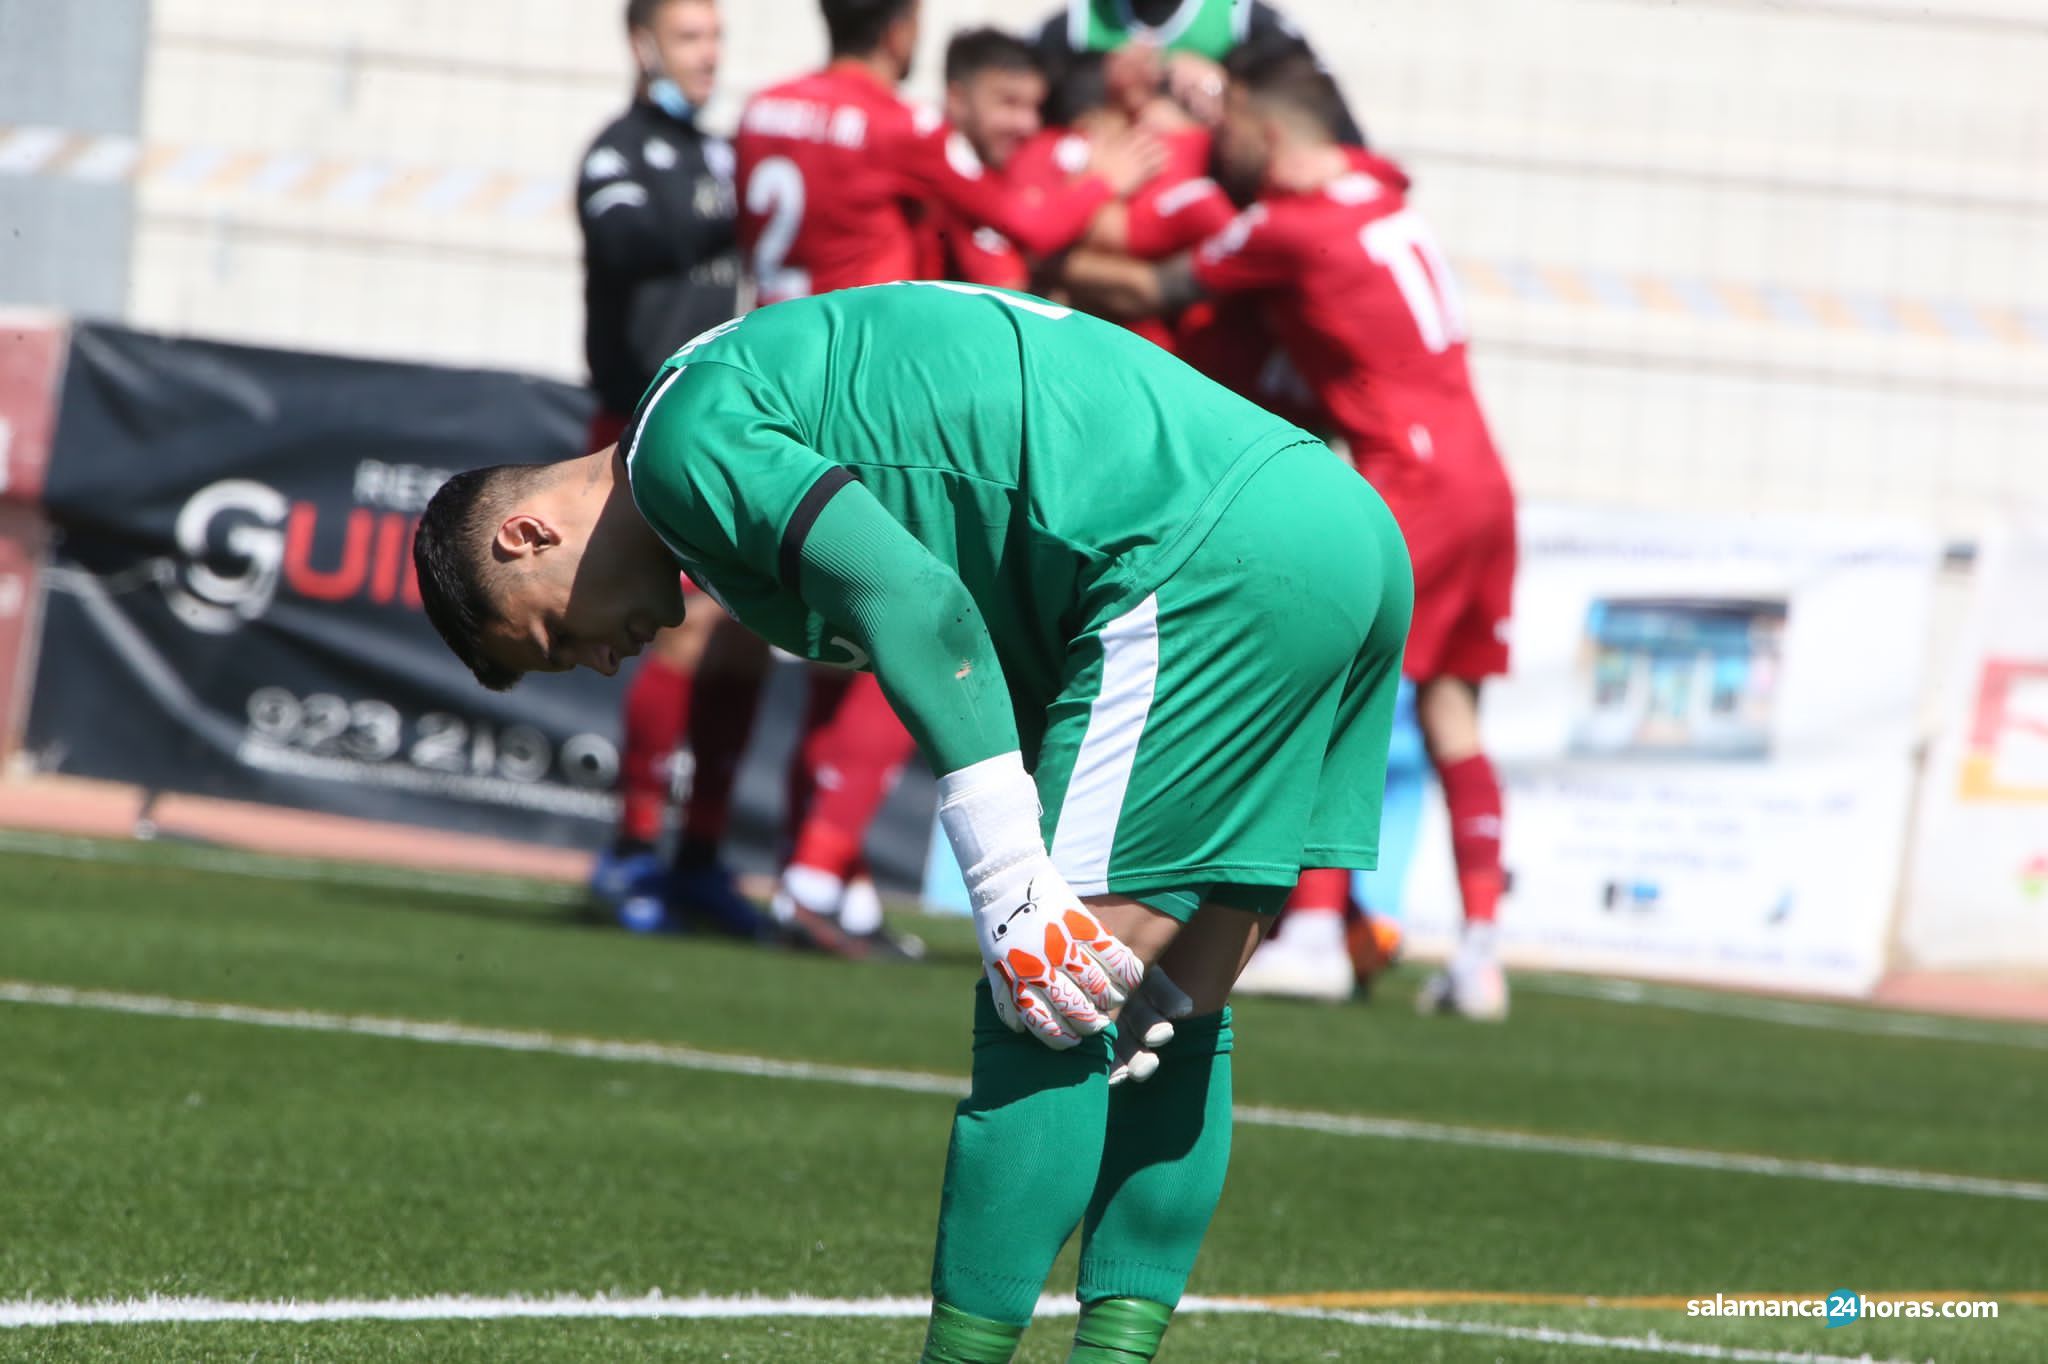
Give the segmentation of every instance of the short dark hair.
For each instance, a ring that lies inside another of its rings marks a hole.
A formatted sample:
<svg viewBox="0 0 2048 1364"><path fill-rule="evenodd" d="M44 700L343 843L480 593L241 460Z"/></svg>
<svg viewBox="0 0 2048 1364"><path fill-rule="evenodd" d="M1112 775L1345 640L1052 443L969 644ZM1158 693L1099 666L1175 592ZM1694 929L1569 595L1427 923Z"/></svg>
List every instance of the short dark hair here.
<svg viewBox="0 0 2048 1364"><path fill-rule="evenodd" d="M522 674L486 658L482 651L482 633L498 616L486 577L490 543L516 501L548 480L551 465L505 465L467 471L448 479L430 500L414 533L413 560L425 613L448 646L488 690L507 691Z"/></svg>
<svg viewBox="0 0 2048 1364"><path fill-rule="evenodd" d="M1107 107L1109 102L1104 53L1089 52L1075 55L1063 64L1060 74L1054 81L1042 111L1043 122L1051 127L1071 127L1084 115Z"/></svg>
<svg viewBox="0 0 2048 1364"><path fill-rule="evenodd" d="M651 28L661 10L670 3L680 3L682 0L627 0L625 11L625 25L629 31ZM702 3L710 3L712 0L697 0Z"/></svg>
<svg viewBox="0 0 2048 1364"><path fill-rule="evenodd" d="M909 11L917 0L820 0L828 32L831 52L835 56L845 55L860 56L871 53L880 46L884 34L890 25Z"/></svg>
<svg viewBox="0 0 2048 1364"><path fill-rule="evenodd" d="M998 71L1043 74L1043 69L1034 49L1021 39L1005 31L992 27L980 27L959 32L950 40L945 54L944 79L949 84L967 81L986 71Z"/></svg>
<svg viewBox="0 0 2048 1364"><path fill-rule="evenodd" d="M1348 121L1345 105L1334 79L1303 42L1278 34L1249 43L1231 52L1223 64L1229 77L1257 100L1279 105L1304 118L1335 141L1342 140Z"/></svg>

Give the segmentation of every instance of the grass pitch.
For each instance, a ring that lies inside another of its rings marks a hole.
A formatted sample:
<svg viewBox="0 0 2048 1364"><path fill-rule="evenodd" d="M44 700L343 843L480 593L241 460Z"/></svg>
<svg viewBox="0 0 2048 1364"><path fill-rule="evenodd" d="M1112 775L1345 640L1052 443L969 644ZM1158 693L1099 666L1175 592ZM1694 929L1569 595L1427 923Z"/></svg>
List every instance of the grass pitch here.
<svg viewBox="0 0 2048 1364"><path fill-rule="evenodd" d="M179 848L63 845L69 854L0 853L0 1324L85 1312L83 1325L0 1325L0 1360L878 1360L915 1358L924 1286L953 1085L964 1075L973 950L963 925L924 921L939 960L922 967L854 966L701 940L636 938L583 926L553 891L494 881L472 889ZM1224 1302L1176 1321L1163 1361L1773 1359L2034 1360L2048 1347L2048 1029L1930 1021L1893 1035L1894 1016L1817 1005L1781 1009L1651 988L1634 1004L1594 998L1569 981L1524 980L1505 1028L1414 1018L1407 1006L1417 976L1398 972L1369 1008L1244 1003L1235 1070L1243 1108L1229 1185L1191 1291ZM1732 1321L1687 1317L1683 1299L1734 1293L1816 1297L1843 1290L2000 1299L1997 1321ZM468 1295L476 1313L537 1310L526 1300L621 1298L669 1316L384 1320L438 1295ZM114 1322L106 1305L168 1299L201 1316L310 1303L337 1320ZM1026 1361L1063 1359L1067 1322L1048 1318L1027 1335ZM1048 1290L1072 1290L1072 1249Z"/></svg>

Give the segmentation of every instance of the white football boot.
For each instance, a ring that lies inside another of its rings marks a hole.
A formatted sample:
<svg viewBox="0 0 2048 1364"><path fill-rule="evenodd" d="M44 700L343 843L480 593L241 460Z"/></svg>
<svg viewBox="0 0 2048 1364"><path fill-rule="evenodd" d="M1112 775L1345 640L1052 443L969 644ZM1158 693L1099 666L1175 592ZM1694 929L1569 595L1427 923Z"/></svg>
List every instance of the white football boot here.
<svg viewBox="0 0 2048 1364"><path fill-rule="evenodd" d="M1417 1012L1424 1014L1450 1013L1478 1021L1502 1022L1508 1016L1509 994L1505 973L1498 958L1496 924L1467 924L1458 947L1444 969L1429 979L1415 997Z"/></svg>

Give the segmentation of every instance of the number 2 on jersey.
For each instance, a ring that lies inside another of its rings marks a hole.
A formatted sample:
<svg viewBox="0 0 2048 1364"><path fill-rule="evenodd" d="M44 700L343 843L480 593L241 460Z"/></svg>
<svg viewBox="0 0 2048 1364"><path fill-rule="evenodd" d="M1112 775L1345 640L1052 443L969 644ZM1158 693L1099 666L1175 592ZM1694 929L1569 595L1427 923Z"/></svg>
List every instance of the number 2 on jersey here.
<svg viewBox="0 0 2048 1364"><path fill-rule="evenodd" d="M806 208L806 188L801 169L788 157L769 157L754 168L744 192L747 211L768 218L755 247L753 265L756 281L764 302L809 296L812 291L809 271L787 268L785 263L799 233Z"/></svg>
<svg viewBox="0 0 2048 1364"><path fill-rule="evenodd" d="M1431 353L1440 353L1467 339L1467 326L1461 296L1446 261L1420 213L1404 209L1368 224L1360 233L1361 244L1370 258L1390 271L1417 324L1423 343Z"/></svg>

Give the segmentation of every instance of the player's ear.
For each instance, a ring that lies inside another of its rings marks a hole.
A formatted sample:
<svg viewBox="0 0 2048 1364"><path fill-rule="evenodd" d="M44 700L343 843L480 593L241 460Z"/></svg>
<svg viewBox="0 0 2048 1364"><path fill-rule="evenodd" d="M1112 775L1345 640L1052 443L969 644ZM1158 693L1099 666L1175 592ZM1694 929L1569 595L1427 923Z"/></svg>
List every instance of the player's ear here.
<svg viewBox="0 0 2048 1364"><path fill-rule="evenodd" d="M527 558L562 544L562 535L540 517L526 512L518 512L509 516L500 524L493 541L494 552L500 560Z"/></svg>

